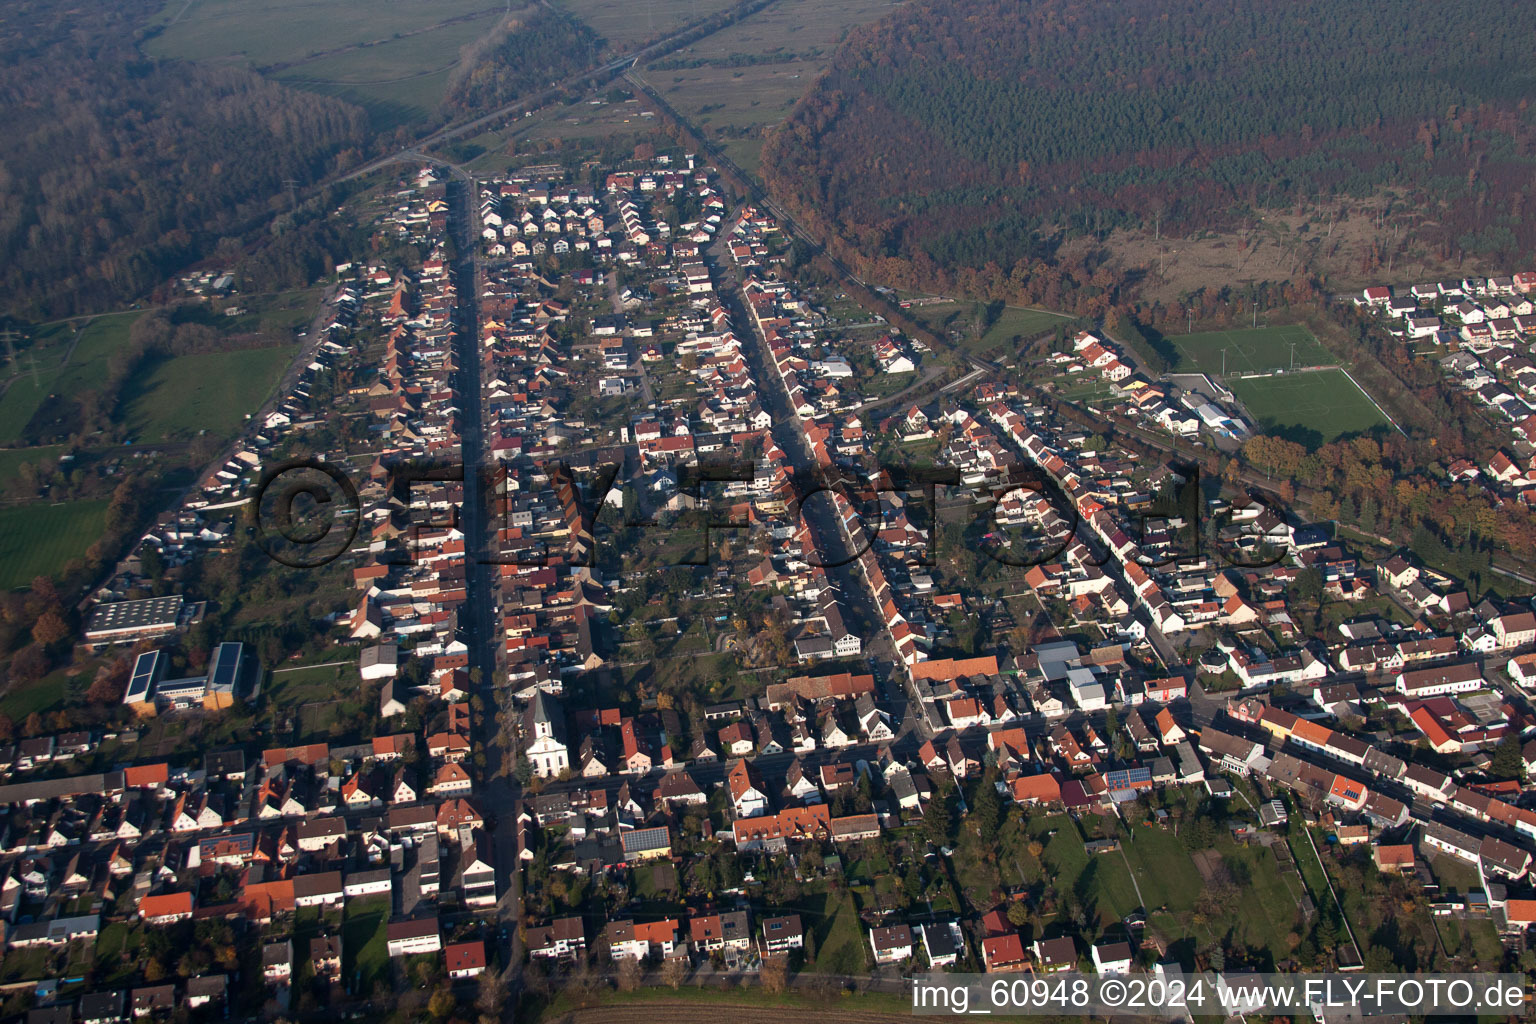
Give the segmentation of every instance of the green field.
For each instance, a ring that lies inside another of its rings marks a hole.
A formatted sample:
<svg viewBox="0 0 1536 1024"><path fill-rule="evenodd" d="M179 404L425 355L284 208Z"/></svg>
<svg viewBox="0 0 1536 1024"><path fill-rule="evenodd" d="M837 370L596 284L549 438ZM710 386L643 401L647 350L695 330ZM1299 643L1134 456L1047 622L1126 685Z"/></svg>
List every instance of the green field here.
<svg viewBox="0 0 1536 1024"><path fill-rule="evenodd" d="M101 387L107 380L107 360L113 350L127 343L129 328L142 312L131 311L47 326L39 331L35 343L24 353L19 355L16 367L6 366L6 373L16 375L0 400L0 445L13 445L21 442L28 423L48 396ZM76 342L75 329L84 323Z"/></svg>
<svg viewBox="0 0 1536 1024"><path fill-rule="evenodd" d="M819 973L846 974L859 974L865 971L865 933L851 896L827 894L818 918L812 923L817 943L814 970Z"/></svg>
<svg viewBox="0 0 1536 1024"><path fill-rule="evenodd" d="M322 665L291 670L274 670L264 689L265 695L273 705L293 707L318 701L328 701L355 694L357 687L356 672L341 665ZM350 680L347 691L343 690L341 675L344 670L349 672Z"/></svg>
<svg viewBox="0 0 1536 1024"><path fill-rule="evenodd" d="M1226 384L1242 403L1261 431L1298 442L1314 448L1343 436L1369 432L1390 425L1366 394L1341 370L1329 369L1281 376L1229 379Z"/></svg>
<svg viewBox="0 0 1536 1024"><path fill-rule="evenodd" d="M236 433L246 415L255 411L269 395L296 352L291 345L190 355L150 362L128 383L123 396L123 420L137 443L188 439L205 430L222 438Z"/></svg>
<svg viewBox="0 0 1536 1024"><path fill-rule="evenodd" d="M0 449L0 481L8 480L14 476L22 464L27 463L36 464L45 459L56 459L66 451L65 446L58 445L29 448Z"/></svg>
<svg viewBox="0 0 1536 1024"><path fill-rule="evenodd" d="M1015 338L1027 338L1051 330L1059 323L1070 323L1072 319L1064 314L1027 307L1004 307L984 331L977 333L976 323L986 315L984 303L951 300L911 306L905 312L938 334L945 335L952 330L957 332L954 339L965 350L979 355L996 349L1011 347Z"/></svg>
<svg viewBox="0 0 1536 1024"><path fill-rule="evenodd" d="M0 711L16 723L20 723L33 713L45 714L62 708L81 694L89 685L100 663L92 660L74 669L60 669L30 684L23 684L18 680L13 680L0 696Z"/></svg>
<svg viewBox="0 0 1536 1024"><path fill-rule="evenodd" d="M38 504L0 509L0 589L10 589L25 585L38 575L55 573L69 561L83 556L87 550L104 532L108 501L72 501L55 505Z"/></svg>
<svg viewBox="0 0 1536 1024"><path fill-rule="evenodd" d="M969 341L964 343L964 348L977 353L984 353L1000 346L1010 345L1015 337L1026 338L1053 329L1059 323L1071 322L1066 315L1038 309L1019 307L1006 307L982 336L973 343Z"/></svg>
<svg viewBox="0 0 1536 1024"><path fill-rule="evenodd" d="M1170 336L1167 340L1178 352L1180 358L1173 371L1179 373L1222 373L1237 374L1286 369L1292 367L1292 348L1294 344L1294 364L1297 368L1334 365L1338 362L1303 325L1286 325Z"/></svg>
<svg viewBox="0 0 1536 1024"><path fill-rule="evenodd" d="M167 9L173 13L160 33L147 41L144 48L153 56L246 65L295 86L340 97L367 108L377 129L430 118L441 100L452 68L459 62L461 50L488 32L508 10L508 5L487 0L444 0L431 4L409 0L193 0L177 18L185 0L172 0Z"/></svg>

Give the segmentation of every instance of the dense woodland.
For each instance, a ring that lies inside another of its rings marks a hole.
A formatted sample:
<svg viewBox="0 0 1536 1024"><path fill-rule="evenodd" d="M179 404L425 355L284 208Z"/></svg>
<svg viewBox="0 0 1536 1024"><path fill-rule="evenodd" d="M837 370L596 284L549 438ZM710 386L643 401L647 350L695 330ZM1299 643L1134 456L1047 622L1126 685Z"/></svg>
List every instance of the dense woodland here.
<svg viewBox="0 0 1536 1024"><path fill-rule="evenodd" d="M0 158L0 288L8 311L33 316L59 316L108 307L145 294L171 272L211 252L223 236L238 235L270 217L285 201L285 183L309 184L353 158L366 141L364 112L341 101L289 89L244 70L145 59L135 45L136 26L161 6L153 0L132 0L84 8L43 0L14 0L0 29L0 106L7 111L6 144Z"/></svg>
<svg viewBox="0 0 1536 1024"><path fill-rule="evenodd" d="M1265 207L1285 208L1335 195L1364 199L1387 189L1427 204L1420 239L1443 255L1505 259L1536 246L1536 224L1521 215L1536 169L1536 113L1528 107L1536 78L1527 43L1536 28L1536 4L1502 8L1496 17L1471 0L1299 0L1284 4L1244 0L917 0L849 36L828 72L765 147L764 172L772 189L817 228L840 237L844 253L887 284L947 288L965 284L963 275L990 267L978 283L997 296L1040 302L1053 282L1031 282L1064 238L1103 234L1120 225L1155 225L1165 235L1239 226ZM1065 283L1067 304L1083 308L1076 273Z"/></svg>
<svg viewBox="0 0 1536 1024"><path fill-rule="evenodd" d="M494 32L468 50L459 66L465 70L450 84L444 105L449 112L459 114L494 109L597 65L604 42L586 25L543 5L509 18Z"/></svg>

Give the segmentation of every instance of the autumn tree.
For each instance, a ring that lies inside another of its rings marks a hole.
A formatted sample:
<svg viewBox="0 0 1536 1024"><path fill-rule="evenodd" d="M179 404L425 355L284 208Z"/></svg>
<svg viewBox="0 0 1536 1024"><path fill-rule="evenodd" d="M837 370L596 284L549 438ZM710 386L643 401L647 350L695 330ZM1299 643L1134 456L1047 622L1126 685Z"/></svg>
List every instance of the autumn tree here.
<svg viewBox="0 0 1536 1024"><path fill-rule="evenodd" d="M763 960L760 974L761 982L765 991L774 994L782 993L788 985L788 957L781 955L767 957Z"/></svg>

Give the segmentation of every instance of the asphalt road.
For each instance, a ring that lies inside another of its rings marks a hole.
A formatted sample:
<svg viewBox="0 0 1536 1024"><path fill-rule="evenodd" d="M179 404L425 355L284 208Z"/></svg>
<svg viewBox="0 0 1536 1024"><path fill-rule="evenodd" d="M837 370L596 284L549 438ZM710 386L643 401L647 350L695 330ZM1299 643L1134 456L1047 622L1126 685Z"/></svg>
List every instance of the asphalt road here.
<svg viewBox="0 0 1536 1024"><path fill-rule="evenodd" d="M520 873L517 869L516 819L521 793L500 745L496 743L498 698L495 683L500 670L497 619L497 567L490 563L495 526L490 513L494 499L482 486L488 468L481 388L482 364L479 348L478 303L479 204L473 179L456 167L454 181L449 184L450 227L459 258L455 265L460 343L457 389L461 398L461 455L465 469L461 526L467 540L467 596L461 621L472 669L478 669L481 681L478 690L484 709L475 722L476 750L485 754L485 768L479 773L477 799L491 831L492 854L500 891L494 919L499 928L496 939L509 988L515 988L520 978L523 957L517 926L520 915Z"/></svg>

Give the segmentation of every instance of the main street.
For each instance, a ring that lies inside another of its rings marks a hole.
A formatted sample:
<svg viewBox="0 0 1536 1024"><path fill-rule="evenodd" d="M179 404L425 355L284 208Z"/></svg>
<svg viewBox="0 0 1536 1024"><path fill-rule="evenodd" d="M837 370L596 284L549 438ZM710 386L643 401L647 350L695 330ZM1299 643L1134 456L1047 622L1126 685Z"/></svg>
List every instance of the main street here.
<svg viewBox="0 0 1536 1024"><path fill-rule="evenodd" d="M492 854L500 889L495 918L501 928L500 951L509 987L520 978L522 951L517 926L520 915L520 873L517 869L516 819L520 793L505 750L498 741L496 682L498 676L497 569L492 562L495 518L488 514L496 497L485 490L489 472L481 391L482 363L479 340L479 204L475 180L457 168L448 188L451 232L456 249L455 276L458 301L457 322L460 343L457 388L461 401L460 426L464 487L460 524L465 537L467 593L461 624L482 708L475 720L476 748L486 756L479 774L481 811L492 834Z"/></svg>
<svg viewBox="0 0 1536 1024"><path fill-rule="evenodd" d="M895 699L884 685L890 680L904 677L882 612L856 558L863 552L855 550L828 496L821 496L804 502L799 510L815 537L830 580L836 586L856 633L864 639L864 653L875 673L881 697L888 701ZM737 337L757 384L758 397L772 421L772 438L785 453L794 471L816 480L817 464L799 416L793 411L781 377L747 307L734 264L724 257L727 242L723 236L709 246L705 254L720 298L729 313Z"/></svg>

